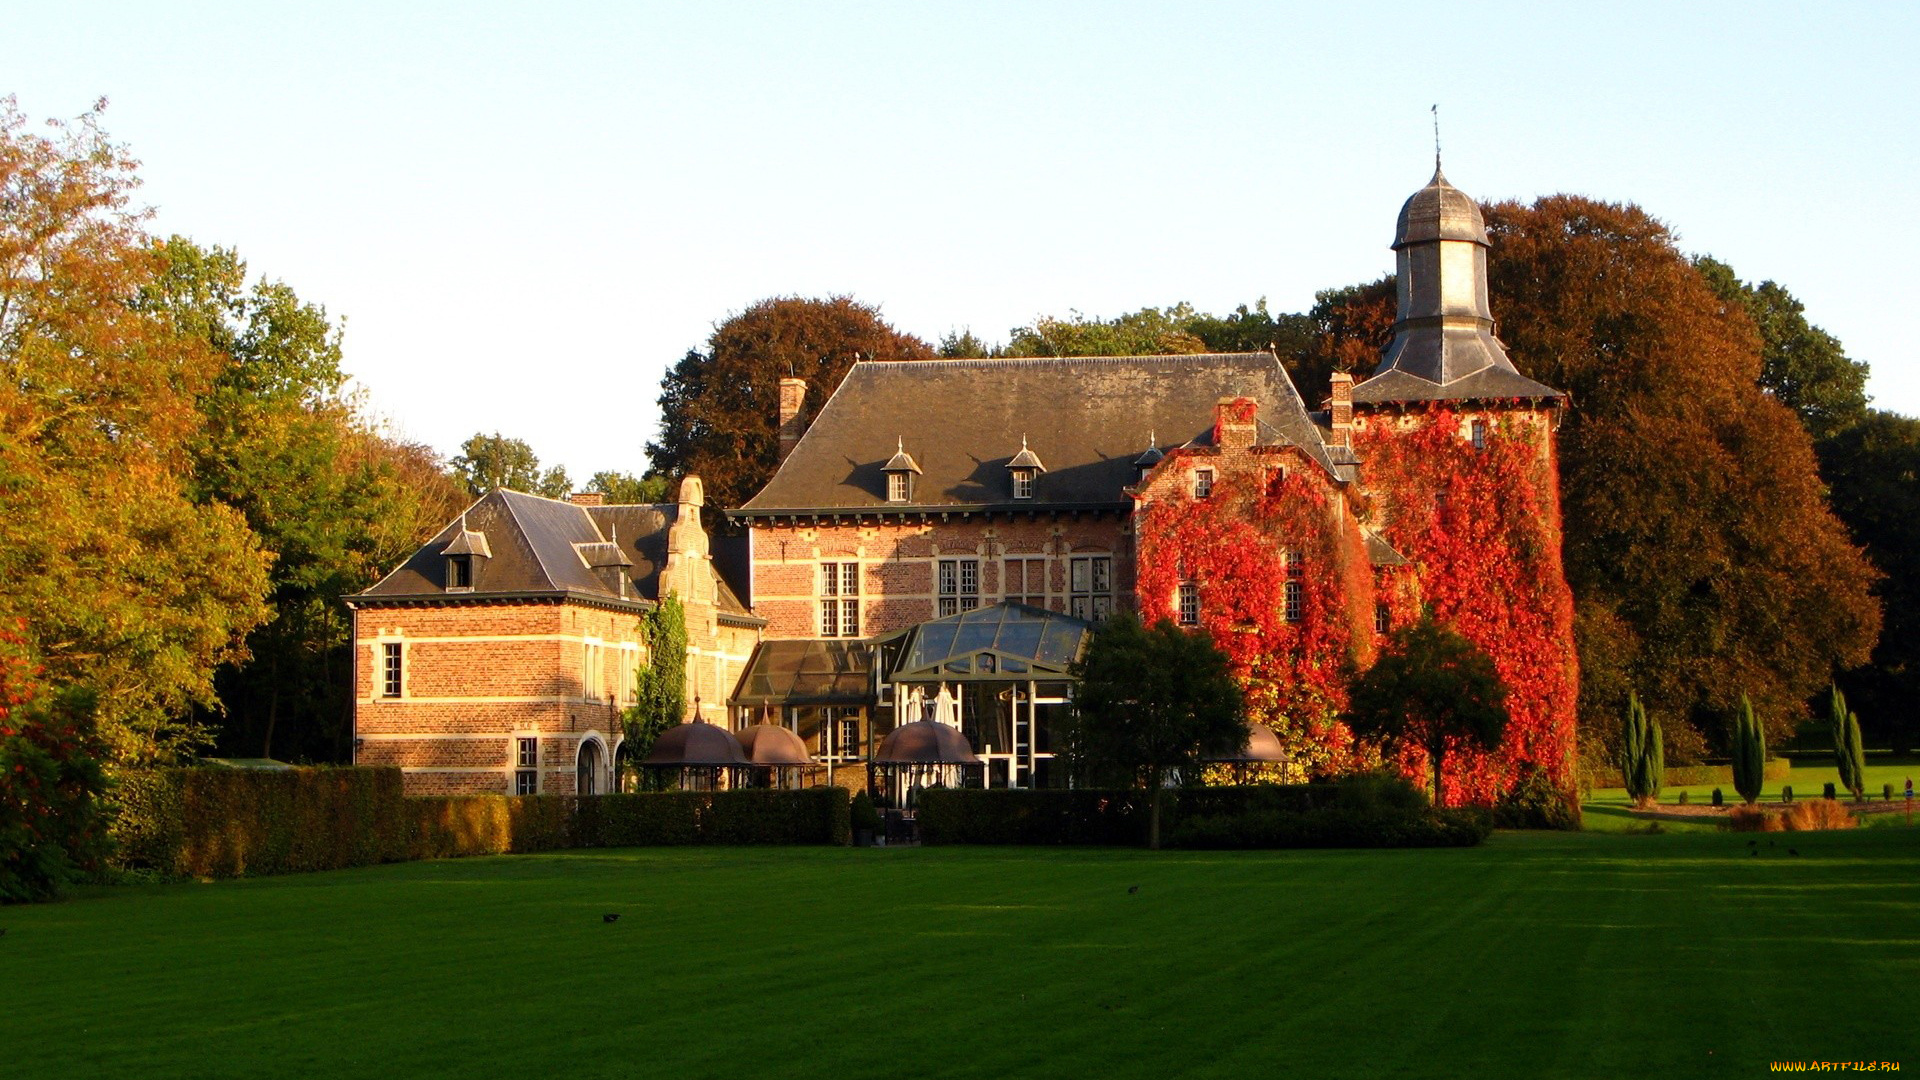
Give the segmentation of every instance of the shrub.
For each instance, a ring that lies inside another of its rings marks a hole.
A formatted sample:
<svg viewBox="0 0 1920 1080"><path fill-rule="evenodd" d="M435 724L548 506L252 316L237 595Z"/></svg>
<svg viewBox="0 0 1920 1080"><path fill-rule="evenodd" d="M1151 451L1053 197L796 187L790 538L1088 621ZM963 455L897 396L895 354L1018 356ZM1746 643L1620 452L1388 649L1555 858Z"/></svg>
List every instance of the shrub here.
<svg viewBox="0 0 1920 1080"><path fill-rule="evenodd" d="M168 876L225 877L334 869L408 858L414 824L401 792L401 773L393 768L308 768L269 770L194 767L128 774L114 792L112 834L119 844L118 863L125 868L153 870Z"/></svg>
<svg viewBox="0 0 1920 1080"><path fill-rule="evenodd" d="M103 867L109 845L101 798L107 783L99 763L106 751L94 728L92 698L75 690L50 698L30 699L0 667L0 903L51 899L70 883Z"/></svg>
<svg viewBox="0 0 1920 1080"><path fill-rule="evenodd" d="M1823 798L1827 800L1832 800L1836 799L1836 785L1830 782L1823 785Z"/></svg>
<svg viewBox="0 0 1920 1080"><path fill-rule="evenodd" d="M1883 800L1891 803L1894 793L1894 788L1890 781L1883 785Z"/></svg>
<svg viewBox="0 0 1920 1080"><path fill-rule="evenodd" d="M879 833L883 827L882 819L869 793L863 790L853 797L850 806L850 825L855 832Z"/></svg>
<svg viewBox="0 0 1920 1080"><path fill-rule="evenodd" d="M1578 800L1554 784L1549 773L1530 763L1523 765L1519 777L1494 807L1493 824L1498 828L1576 830L1580 829L1580 814Z"/></svg>
<svg viewBox="0 0 1920 1080"><path fill-rule="evenodd" d="M1635 693L1630 693L1627 711L1623 719L1620 767L1627 792L1634 802L1642 804L1656 802L1661 792L1664 768L1663 736L1660 727L1651 721Z"/></svg>
<svg viewBox="0 0 1920 1080"><path fill-rule="evenodd" d="M1794 796L1792 786L1783 786L1781 794L1781 801L1784 803L1792 803Z"/></svg>
<svg viewBox="0 0 1920 1080"><path fill-rule="evenodd" d="M1822 800L1798 802L1782 812L1769 810L1756 806L1736 807L1723 824L1724 828L1734 831L1758 832L1811 831L1854 828L1858 822L1841 803Z"/></svg>
<svg viewBox="0 0 1920 1080"><path fill-rule="evenodd" d="M1685 806L1689 805L1689 793L1684 790L1679 792L1677 799L1677 804L1681 806Z"/></svg>
<svg viewBox="0 0 1920 1080"><path fill-rule="evenodd" d="M1857 716L1848 709L1844 697L1835 685L1832 689L1830 701L1830 725L1835 748L1836 763L1842 784L1857 801L1864 796L1864 750ZM1833 798L1832 785L1829 785L1827 798Z"/></svg>
<svg viewBox="0 0 1920 1080"><path fill-rule="evenodd" d="M1722 827L1730 831L1743 832L1769 832L1784 831L1785 827L1780 814L1752 805L1742 805L1734 807L1722 823Z"/></svg>
<svg viewBox="0 0 1920 1080"><path fill-rule="evenodd" d="M1724 805L1724 797L1722 789L1715 787L1711 794L1711 805L1715 807L1720 807Z"/></svg>
<svg viewBox="0 0 1920 1080"><path fill-rule="evenodd" d="M1364 811L1371 810L1392 810L1407 811L1425 809L1431 805L1427 792L1414 784L1398 771L1381 770L1372 772L1353 774L1342 778L1338 783L1338 805L1345 809Z"/></svg>
<svg viewBox="0 0 1920 1080"><path fill-rule="evenodd" d="M920 838L928 844L1063 844L1138 845L1144 840L1149 799L1145 791L974 789L930 788L919 793L918 822ZM1180 792L1180 801L1199 792ZM1209 794L1233 789L1201 789Z"/></svg>

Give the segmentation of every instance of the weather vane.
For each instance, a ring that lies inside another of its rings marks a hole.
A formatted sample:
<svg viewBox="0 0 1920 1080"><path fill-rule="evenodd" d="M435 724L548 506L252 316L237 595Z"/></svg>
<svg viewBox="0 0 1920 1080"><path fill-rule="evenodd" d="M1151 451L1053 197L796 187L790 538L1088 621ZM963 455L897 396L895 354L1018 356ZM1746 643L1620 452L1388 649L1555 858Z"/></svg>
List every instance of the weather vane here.
<svg viewBox="0 0 1920 1080"><path fill-rule="evenodd" d="M1436 172L1440 171L1441 161L1441 148L1438 121L1438 108L1437 103L1431 106L1433 120L1435 151Z"/></svg>

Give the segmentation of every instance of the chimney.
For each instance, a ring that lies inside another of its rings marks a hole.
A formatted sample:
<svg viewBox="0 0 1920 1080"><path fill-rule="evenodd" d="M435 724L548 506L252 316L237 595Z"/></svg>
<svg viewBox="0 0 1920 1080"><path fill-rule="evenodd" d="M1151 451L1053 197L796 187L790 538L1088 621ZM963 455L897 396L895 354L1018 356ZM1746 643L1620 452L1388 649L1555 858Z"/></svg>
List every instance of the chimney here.
<svg viewBox="0 0 1920 1080"><path fill-rule="evenodd" d="M605 504L605 497L603 493L597 492L574 492L569 496L569 500L572 504L580 506L601 506Z"/></svg>
<svg viewBox="0 0 1920 1080"><path fill-rule="evenodd" d="M1221 397L1216 401L1213 439L1215 447L1244 449L1253 446L1257 439L1257 427L1256 422L1257 402L1245 397Z"/></svg>
<svg viewBox="0 0 1920 1080"><path fill-rule="evenodd" d="M803 414L807 384L806 379L795 377L785 377L780 380L778 404L779 460L784 463L804 431Z"/></svg>
<svg viewBox="0 0 1920 1080"><path fill-rule="evenodd" d="M1333 442L1341 446L1351 447L1353 424L1352 389L1354 380L1350 373L1337 371L1331 374L1331 394L1329 408L1329 416Z"/></svg>

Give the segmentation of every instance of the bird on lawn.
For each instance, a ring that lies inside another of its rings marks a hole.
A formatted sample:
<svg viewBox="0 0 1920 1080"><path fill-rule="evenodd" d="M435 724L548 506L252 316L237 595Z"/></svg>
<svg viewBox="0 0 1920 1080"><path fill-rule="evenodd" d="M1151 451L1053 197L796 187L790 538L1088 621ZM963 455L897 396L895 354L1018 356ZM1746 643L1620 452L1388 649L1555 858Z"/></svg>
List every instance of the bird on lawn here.
<svg viewBox="0 0 1920 1080"><path fill-rule="evenodd" d="M1136 884L1129 887L1128 892L1130 895L1138 893L1140 886Z"/></svg>
<svg viewBox="0 0 1920 1080"><path fill-rule="evenodd" d="M616 921L620 918L620 915L616 913L608 913L603 915L603 923L612 923Z"/></svg>
<svg viewBox="0 0 1920 1080"><path fill-rule="evenodd" d="M1796 856L1799 854L1797 849L1790 848L1788 853L1792 856Z"/></svg>

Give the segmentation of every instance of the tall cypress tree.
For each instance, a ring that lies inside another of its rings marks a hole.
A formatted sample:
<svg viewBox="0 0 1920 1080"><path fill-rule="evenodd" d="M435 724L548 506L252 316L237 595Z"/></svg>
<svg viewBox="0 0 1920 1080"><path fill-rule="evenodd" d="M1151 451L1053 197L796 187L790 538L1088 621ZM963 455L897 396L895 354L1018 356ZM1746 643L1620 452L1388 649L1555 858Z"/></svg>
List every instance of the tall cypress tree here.
<svg viewBox="0 0 1920 1080"><path fill-rule="evenodd" d="M1734 786L1747 804L1751 805L1758 801L1763 782L1766 751L1765 736L1748 697L1743 693L1733 732L1733 760Z"/></svg>
<svg viewBox="0 0 1920 1080"><path fill-rule="evenodd" d="M1830 705L1830 720L1835 748L1836 761L1842 785L1858 800L1862 797L1864 788L1864 750L1857 716L1848 709L1844 696L1835 685L1831 692Z"/></svg>

